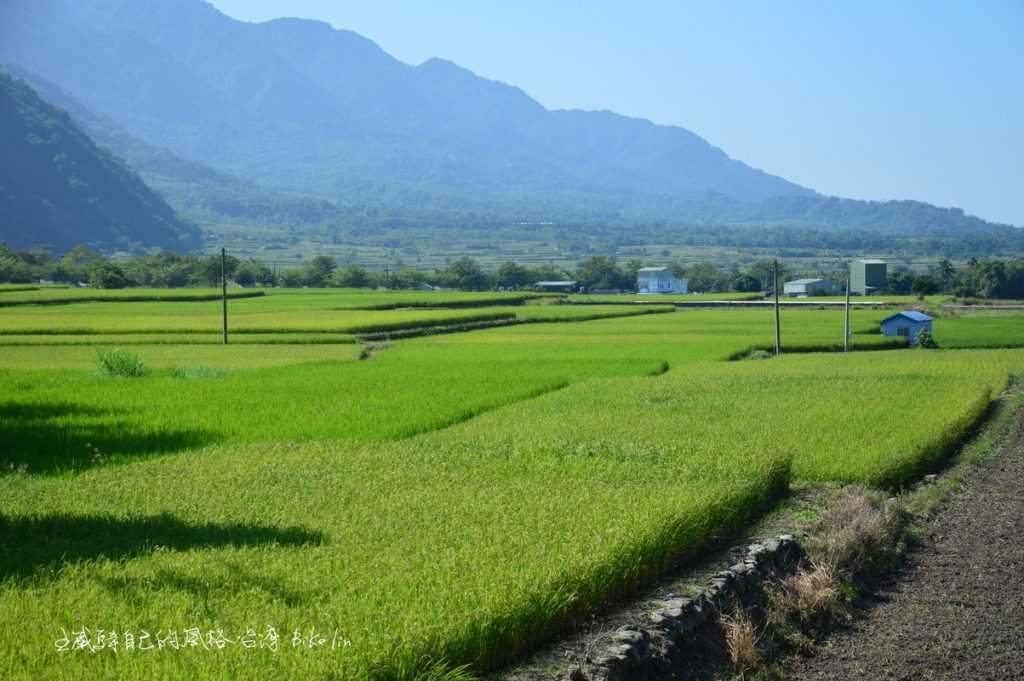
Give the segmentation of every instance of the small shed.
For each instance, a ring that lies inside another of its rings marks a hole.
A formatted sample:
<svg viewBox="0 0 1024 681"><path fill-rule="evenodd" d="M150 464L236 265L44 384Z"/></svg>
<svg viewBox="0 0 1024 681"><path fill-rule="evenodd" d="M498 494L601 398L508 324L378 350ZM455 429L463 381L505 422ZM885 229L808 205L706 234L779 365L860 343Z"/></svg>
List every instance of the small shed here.
<svg viewBox="0 0 1024 681"><path fill-rule="evenodd" d="M840 291L840 285L836 282L831 280L818 278L807 278L789 281L784 283L784 295L800 297L816 296L837 295Z"/></svg>
<svg viewBox="0 0 1024 681"><path fill-rule="evenodd" d="M901 311L883 320L881 324L884 336L908 337L910 345L916 345L918 335L923 328L931 335L933 318L926 314L916 311Z"/></svg>
<svg viewBox="0 0 1024 681"><path fill-rule="evenodd" d="M637 289L639 294L655 294L659 293L678 294L686 294L688 290L688 279L676 277L669 267L645 267L637 270Z"/></svg>
<svg viewBox="0 0 1024 681"><path fill-rule="evenodd" d="M577 281L571 280L565 280L563 281L539 281L535 283L535 287L540 290L550 292L555 292L572 293L576 288Z"/></svg>

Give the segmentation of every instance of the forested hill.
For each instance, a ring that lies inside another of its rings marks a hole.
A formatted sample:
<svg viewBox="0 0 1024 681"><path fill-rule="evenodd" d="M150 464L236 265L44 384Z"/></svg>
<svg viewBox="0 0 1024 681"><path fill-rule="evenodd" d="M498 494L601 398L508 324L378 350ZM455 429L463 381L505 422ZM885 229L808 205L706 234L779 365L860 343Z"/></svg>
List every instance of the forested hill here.
<svg viewBox="0 0 1024 681"><path fill-rule="evenodd" d="M180 214L191 220L207 224L222 222L249 223L267 226L316 226L342 223L355 217L330 201L304 196L279 193L213 169L203 163L183 158L167 149L152 144L128 132L107 116L95 113L62 88L17 64L0 64L0 71L5 70L29 86L46 101L66 111L72 119L96 144L109 150L127 163Z"/></svg>
<svg viewBox="0 0 1024 681"><path fill-rule="evenodd" d="M549 111L516 87L482 78L445 60L433 59L417 66L405 65L362 36L315 21L286 19L256 24L232 20L201 0L47 0L7 0L0 9L0 59L20 64L64 88L95 112L107 115L139 137L188 158L269 187L348 200L383 199L421 206L468 206L498 198L501 202L526 195L567 205L580 205L599 193L673 195L712 191L750 200L779 195L814 195L811 191L743 164L689 131L605 112Z"/></svg>
<svg viewBox="0 0 1024 681"><path fill-rule="evenodd" d="M947 208L911 201L870 202L829 197L748 166L688 130L601 111L551 111L514 86L483 78L441 58L414 65L401 63L365 37L316 21L289 19L250 23L233 20L202 0L6 0L0 4L0 62L17 63L58 86L123 133L105 144L132 161L181 213L208 223L250 221L267 226L375 227L388 222L422 230L438 226L497 226L525 222L552 222L584 233L596 225L609 226L631 239L637 225L652 224L712 238L723 225L745 230L780 227L806 234L860 230L901 237L969 240L978 237L1017 248L1022 232Z"/></svg>
<svg viewBox="0 0 1024 681"><path fill-rule="evenodd" d="M83 242L105 249L135 249L154 246L183 250L195 248L201 239L198 228L182 221L165 201L145 184L138 175L108 151L99 147L80 129L66 112L45 102L28 85L0 72L0 173L0 240L15 248L44 246L60 252Z"/></svg>

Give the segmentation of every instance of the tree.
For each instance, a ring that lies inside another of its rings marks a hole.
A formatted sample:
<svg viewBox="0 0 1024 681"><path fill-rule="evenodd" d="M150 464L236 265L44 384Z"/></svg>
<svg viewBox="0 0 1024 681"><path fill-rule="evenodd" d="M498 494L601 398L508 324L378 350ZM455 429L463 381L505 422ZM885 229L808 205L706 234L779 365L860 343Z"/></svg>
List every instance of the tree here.
<svg viewBox="0 0 1024 681"><path fill-rule="evenodd" d="M108 262L104 262L95 266L90 270L89 279L90 287L101 289L120 289L125 287L129 283L122 268L116 264Z"/></svg>
<svg viewBox="0 0 1024 681"><path fill-rule="evenodd" d="M580 263L576 272L576 279L578 284L589 290L594 289L629 289L633 287L635 280L630 280L627 276L617 265L615 259L605 256L593 256Z"/></svg>
<svg viewBox="0 0 1024 681"><path fill-rule="evenodd" d="M737 273L732 277L731 284L734 291L741 292L756 292L761 291L761 282L757 277L750 273Z"/></svg>
<svg viewBox="0 0 1024 681"><path fill-rule="evenodd" d="M371 280L370 273L364 268L358 265L353 264L340 271L335 272L334 280L335 284L341 287L358 288L365 288L371 286Z"/></svg>
<svg viewBox="0 0 1024 681"><path fill-rule="evenodd" d="M691 292L702 293L707 293L724 291L728 287L728 283L726 279L712 263L706 261L687 268L688 288Z"/></svg>
<svg viewBox="0 0 1024 681"><path fill-rule="evenodd" d="M12 283L27 283L38 279L31 266L6 249L0 243L0 281Z"/></svg>
<svg viewBox="0 0 1024 681"><path fill-rule="evenodd" d="M473 259L468 257L463 257L448 266L441 274L441 279L449 286L463 290L479 291L490 289L490 279Z"/></svg>
<svg viewBox="0 0 1024 681"><path fill-rule="evenodd" d="M528 284L532 284L538 281L554 281L563 280L571 277L567 272L552 265L542 265L534 268L527 268L530 273L528 280Z"/></svg>
<svg viewBox="0 0 1024 681"><path fill-rule="evenodd" d="M329 256L321 255L315 257L306 265L304 274L305 284L311 287L326 287L331 281L332 275L336 266L334 260Z"/></svg>
<svg viewBox="0 0 1024 681"><path fill-rule="evenodd" d="M987 260L978 263L972 267L977 295L985 298L994 299L1005 297L1007 280L1005 264L997 260Z"/></svg>
<svg viewBox="0 0 1024 681"><path fill-rule="evenodd" d="M253 286L256 281L256 273L253 267L248 263L244 263L235 271L234 281L241 286L246 287Z"/></svg>
<svg viewBox="0 0 1024 681"><path fill-rule="evenodd" d="M514 262L510 261L501 265L497 272L495 282L498 287L510 289L518 289L536 282L538 279L531 279L531 274L529 269L519 265Z"/></svg>
<svg viewBox="0 0 1024 681"><path fill-rule="evenodd" d="M948 289L952 284L955 278L956 274L955 268L952 262L947 258L943 257L939 261L936 269L939 280L943 289Z"/></svg>
<svg viewBox="0 0 1024 681"><path fill-rule="evenodd" d="M426 282L426 275L412 267L405 267L393 273L388 286L393 289L414 289Z"/></svg>
<svg viewBox="0 0 1024 681"><path fill-rule="evenodd" d="M221 285L222 271L222 259L221 255L211 255L203 260L202 265L202 281L207 285L216 287ZM240 263L239 259L228 254L224 260L224 267L227 279L234 279L234 274Z"/></svg>
<svg viewBox="0 0 1024 681"><path fill-rule="evenodd" d="M940 288L940 281L934 277L927 275L922 275L913 278L911 286L911 290L914 294L919 296L932 295L939 292Z"/></svg>
<svg viewBox="0 0 1024 681"><path fill-rule="evenodd" d="M293 268L289 269L285 269L280 272L278 278L280 284L288 288L297 288L303 286L305 282L305 277L303 272L298 269Z"/></svg>
<svg viewBox="0 0 1024 681"><path fill-rule="evenodd" d="M755 263L751 267L749 271L751 275L758 278L761 282L760 287L756 290L765 291L772 290L774 286L773 277L773 269L775 261L768 259L763 259ZM788 277L789 271L782 262L778 262L778 277L780 282L784 282ZM691 283L690 290L696 290Z"/></svg>
<svg viewBox="0 0 1024 681"><path fill-rule="evenodd" d="M911 293L913 278L908 272L892 271L887 274L886 291L891 294L900 295L905 295Z"/></svg>
<svg viewBox="0 0 1024 681"><path fill-rule="evenodd" d="M625 279L630 283L622 288L634 289L637 285L637 278L639 269L645 267L645 263L638 259L629 259L622 268ZM677 272L676 276L682 277L683 275ZM670 265L670 267L678 267L678 265Z"/></svg>

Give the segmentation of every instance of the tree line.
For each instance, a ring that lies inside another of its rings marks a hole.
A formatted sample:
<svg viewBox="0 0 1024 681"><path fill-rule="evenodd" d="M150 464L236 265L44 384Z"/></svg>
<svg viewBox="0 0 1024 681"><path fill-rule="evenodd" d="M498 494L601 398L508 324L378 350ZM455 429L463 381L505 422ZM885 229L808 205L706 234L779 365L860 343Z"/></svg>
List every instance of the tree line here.
<svg viewBox="0 0 1024 681"><path fill-rule="evenodd" d="M428 272L408 267L394 271L381 271L353 264L341 267L329 256L316 256L303 266L278 270L257 259L240 259L229 255L225 260L228 279L234 284L246 287L327 287L412 289L425 286L473 291L532 289L539 281L574 281L576 290L635 291L637 270L652 263L634 259L621 263L612 257L598 255L585 259L572 269L549 265L529 266L509 261L494 270L487 270L469 256ZM45 281L112 289L130 287L171 288L220 285L222 265L220 256L181 255L168 251L113 260L86 246L79 245L58 259L45 250L13 251L0 242L0 283L30 283ZM942 259L926 273L890 271L885 293L927 295L942 293L958 296L997 299L1024 299L1024 260L972 259L959 269L948 259ZM705 293L769 291L772 287L772 261L765 259L745 268L721 268L707 261L686 266L676 263L668 265L676 276L687 279L689 291ZM801 276L817 276L843 281L846 270L802 272L784 267L780 265L780 281Z"/></svg>

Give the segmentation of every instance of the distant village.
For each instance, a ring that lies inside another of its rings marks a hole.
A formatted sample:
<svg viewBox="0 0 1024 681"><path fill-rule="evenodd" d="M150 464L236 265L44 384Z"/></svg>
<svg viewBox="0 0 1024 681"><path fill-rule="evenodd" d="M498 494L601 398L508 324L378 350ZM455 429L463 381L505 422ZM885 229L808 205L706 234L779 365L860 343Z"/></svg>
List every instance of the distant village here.
<svg viewBox="0 0 1024 681"><path fill-rule="evenodd" d="M886 289L888 282L887 262L875 259L861 259L850 262L848 280L850 295L865 296ZM689 279L677 275L676 271L666 266L638 268L636 278L636 293L641 294L690 294ZM846 291L846 283L824 278L802 278L784 282L782 292L785 297L798 298L843 295ZM581 292L602 295L623 293L622 289L594 289L586 290L575 280L536 281L535 287L543 291L568 293Z"/></svg>

